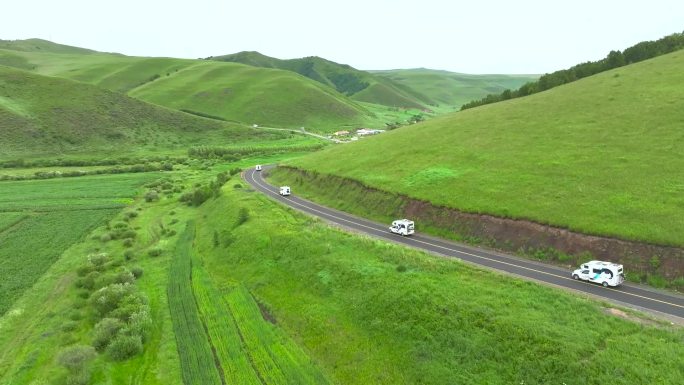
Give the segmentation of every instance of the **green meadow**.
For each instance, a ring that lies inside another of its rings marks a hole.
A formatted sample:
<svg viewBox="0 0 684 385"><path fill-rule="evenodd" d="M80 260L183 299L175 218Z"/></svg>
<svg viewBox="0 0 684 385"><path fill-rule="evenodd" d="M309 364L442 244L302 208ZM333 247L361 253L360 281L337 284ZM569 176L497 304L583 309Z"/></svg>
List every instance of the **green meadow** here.
<svg viewBox="0 0 684 385"><path fill-rule="evenodd" d="M684 63L684 53L677 52L604 73L528 97L485 106L437 118L421 124L399 129L349 145L335 147L286 163L304 169L351 178L369 186L473 213L484 213L565 227L575 231L666 245L682 246L684 226L683 170L681 117L684 75L680 69Z"/></svg>

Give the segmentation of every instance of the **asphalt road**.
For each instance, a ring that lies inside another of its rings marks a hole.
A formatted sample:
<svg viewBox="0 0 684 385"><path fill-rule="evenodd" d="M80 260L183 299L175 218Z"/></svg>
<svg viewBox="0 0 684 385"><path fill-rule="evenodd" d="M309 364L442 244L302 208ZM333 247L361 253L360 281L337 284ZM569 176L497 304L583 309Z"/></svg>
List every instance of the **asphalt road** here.
<svg viewBox="0 0 684 385"><path fill-rule="evenodd" d="M676 317L681 324L684 319L684 296L667 293L626 283L618 287L605 288L593 283L573 280L569 270L484 249L459 244L419 233L406 237L390 233L388 229L389 225L378 223L328 208L293 195L285 197L279 195L278 188L267 183L262 177L262 173L251 168L243 173L243 179L255 189L288 206L344 227L375 237L426 251L433 254L460 259L464 261L529 279L588 294L620 305L661 314L670 317ZM264 165L264 170L271 168ZM419 229L420 223L415 225Z"/></svg>

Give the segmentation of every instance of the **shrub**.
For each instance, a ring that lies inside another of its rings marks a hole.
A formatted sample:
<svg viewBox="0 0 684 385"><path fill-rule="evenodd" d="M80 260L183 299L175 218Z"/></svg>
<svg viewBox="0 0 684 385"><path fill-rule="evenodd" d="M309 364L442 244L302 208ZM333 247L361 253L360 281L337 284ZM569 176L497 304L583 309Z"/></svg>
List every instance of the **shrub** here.
<svg viewBox="0 0 684 385"><path fill-rule="evenodd" d="M125 247L131 247L133 244L133 239L129 238L127 238L123 240L122 245Z"/></svg>
<svg viewBox="0 0 684 385"><path fill-rule="evenodd" d="M104 316L117 309L119 305L125 298L134 294L134 287L129 284L112 284L104 287L93 293L90 299L90 303L101 316Z"/></svg>
<svg viewBox="0 0 684 385"><path fill-rule="evenodd" d="M111 234L109 233L105 233L100 236L100 241L104 243L109 242L112 238Z"/></svg>
<svg viewBox="0 0 684 385"><path fill-rule="evenodd" d="M176 230L172 229L171 229L167 231L166 235L167 237L171 237L177 234Z"/></svg>
<svg viewBox="0 0 684 385"><path fill-rule="evenodd" d="M161 255L162 253L162 249L158 248L153 248L149 250L148 250L147 254L152 257L156 257Z"/></svg>
<svg viewBox="0 0 684 385"><path fill-rule="evenodd" d="M113 360L120 361L124 360L141 353L143 349L141 337L136 335L126 335L121 333L108 345L107 352Z"/></svg>
<svg viewBox="0 0 684 385"><path fill-rule="evenodd" d="M178 223L180 221L176 218L172 219L169 223L171 225Z"/></svg>
<svg viewBox="0 0 684 385"><path fill-rule="evenodd" d="M245 223L249 218L249 212L247 208L243 207L241 207L238 213L237 221L236 222L235 227L237 227Z"/></svg>
<svg viewBox="0 0 684 385"><path fill-rule="evenodd" d="M78 385L87 384L90 379L90 373L87 367L87 365L96 355L94 348L90 346L78 345L74 345L61 351L57 359L58 364L64 367L69 371L69 375L67 378L67 383L71 385Z"/></svg>
<svg viewBox="0 0 684 385"><path fill-rule="evenodd" d="M135 281L135 277L132 273L132 272L125 268L120 271L116 273L113 279L113 283L130 284L134 282Z"/></svg>
<svg viewBox="0 0 684 385"><path fill-rule="evenodd" d="M78 267L76 272L79 277L83 277L87 275L94 270L92 264L86 264Z"/></svg>
<svg viewBox="0 0 684 385"><path fill-rule="evenodd" d="M88 261L94 266L96 270L101 270L105 264L105 263L109 262L110 259L108 254L106 253L99 253L97 254L90 254L88 257Z"/></svg>
<svg viewBox="0 0 684 385"><path fill-rule="evenodd" d="M656 255L654 255L649 261L650 267L651 267L653 271L657 271L661 264L660 258Z"/></svg>
<svg viewBox="0 0 684 385"><path fill-rule="evenodd" d="M233 187L237 189L241 189L242 187L243 186L239 183L235 183Z"/></svg>
<svg viewBox="0 0 684 385"><path fill-rule="evenodd" d="M402 273L407 271L407 267L404 265L398 265L396 268L397 272L398 272Z"/></svg>
<svg viewBox="0 0 684 385"><path fill-rule="evenodd" d="M103 318L94 326L94 335L92 345L98 351L104 351L109 344L124 326L124 323L118 319L114 318Z"/></svg>
<svg viewBox="0 0 684 385"><path fill-rule="evenodd" d="M137 217L138 215L138 213L134 211L129 211L125 213L124 212L124 217L127 218L131 219Z"/></svg>
<svg viewBox="0 0 684 385"><path fill-rule="evenodd" d="M149 309L145 306L141 306L139 310L131 315L129 319L128 326L128 331L133 335L139 335L144 343L152 327L152 321L150 316Z"/></svg>
<svg viewBox="0 0 684 385"><path fill-rule="evenodd" d="M123 255L125 260L128 261L129 261L134 258L134 252L131 250L126 250Z"/></svg>
<svg viewBox="0 0 684 385"><path fill-rule="evenodd" d="M145 197L144 197L146 202L151 202L159 200L159 195L157 191L153 190L149 190L145 195Z"/></svg>
<svg viewBox="0 0 684 385"><path fill-rule="evenodd" d="M143 270L141 267L137 266L131 268L131 272L135 278L135 279L139 279L143 274Z"/></svg>

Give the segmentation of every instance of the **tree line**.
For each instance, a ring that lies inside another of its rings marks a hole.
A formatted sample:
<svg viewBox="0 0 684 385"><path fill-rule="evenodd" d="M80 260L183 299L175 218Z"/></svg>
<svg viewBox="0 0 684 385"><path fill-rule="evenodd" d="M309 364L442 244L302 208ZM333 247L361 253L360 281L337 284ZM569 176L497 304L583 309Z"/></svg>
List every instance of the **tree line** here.
<svg viewBox="0 0 684 385"><path fill-rule="evenodd" d="M529 95L568 83L602 72L659 56L684 48L684 32L672 34L655 41L644 41L622 51L611 51L604 59L582 63L566 69L543 75L536 81L526 83L516 90L507 89L500 94L490 94L481 99L472 101L463 105L460 110L470 109L474 107Z"/></svg>

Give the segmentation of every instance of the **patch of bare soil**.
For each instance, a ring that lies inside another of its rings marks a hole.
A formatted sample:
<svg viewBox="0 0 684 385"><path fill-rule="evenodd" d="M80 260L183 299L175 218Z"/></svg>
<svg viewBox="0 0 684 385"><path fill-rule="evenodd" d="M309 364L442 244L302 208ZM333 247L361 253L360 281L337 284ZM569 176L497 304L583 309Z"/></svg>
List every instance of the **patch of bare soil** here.
<svg viewBox="0 0 684 385"><path fill-rule="evenodd" d="M611 308L603 308L604 313L613 316L634 322L644 325L648 326L652 326L662 328L671 327L677 325L673 322L667 321L658 321L633 314L631 314L619 309L610 307Z"/></svg>

